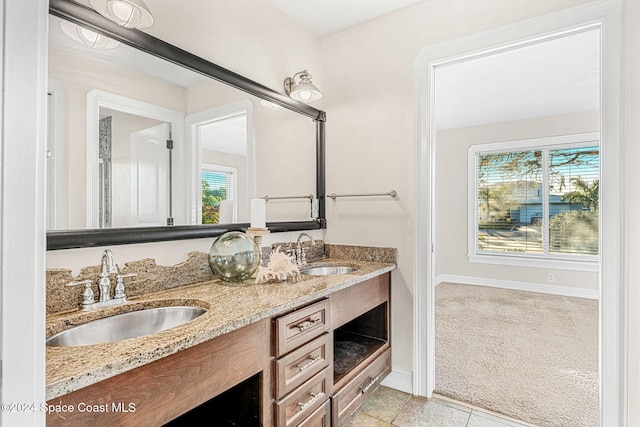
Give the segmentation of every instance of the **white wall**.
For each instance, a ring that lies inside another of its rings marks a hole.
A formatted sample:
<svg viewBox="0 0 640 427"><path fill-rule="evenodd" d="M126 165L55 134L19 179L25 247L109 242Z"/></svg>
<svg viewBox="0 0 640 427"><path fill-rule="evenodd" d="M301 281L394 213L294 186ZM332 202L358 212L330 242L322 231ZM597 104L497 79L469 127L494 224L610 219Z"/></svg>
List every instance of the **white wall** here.
<svg viewBox="0 0 640 427"><path fill-rule="evenodd" d="M40 403L44 401L45 357L44 353L45 325L44 257L45 239L45 187L46 119L46 91L47 79L44 61L46 57L47 1L0 0L0 45L2 49L0 77L0 183L0 266L1 359L2 363L0 396L2 403ZM0 425L5 427L18 426L44 426L44 413L37 411L13 411L1 410Z"/></svg>
<svg viewBox="0 0 640 427"><path fill-rule="evenodd" d="M627 349L626 356L627 371L625 388L627 395L626 407L627 411L627 423L629 427L640 425L640 362L640 309L640 262L640 185L640 169L637 162L640 157L640 84L640 56L637 51L640 44L640 26L637 25L640 20L640 1L629 0L624 3L624 12L626 33L624 55L624 96L623 101L625 130L624 131L624 168L625 190L626 242L625 249L627 269L625 273L627 316L625 321Z"/></svg>

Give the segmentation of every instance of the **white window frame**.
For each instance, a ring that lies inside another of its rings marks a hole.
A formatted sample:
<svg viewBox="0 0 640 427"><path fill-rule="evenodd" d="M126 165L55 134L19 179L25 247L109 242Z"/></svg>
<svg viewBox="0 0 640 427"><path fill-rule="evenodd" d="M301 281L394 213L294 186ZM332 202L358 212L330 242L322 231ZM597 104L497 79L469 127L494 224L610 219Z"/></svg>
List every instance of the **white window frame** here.
<svg viewBox="0 0 640 427"><path fill-rule="evenodd" d="M501 265L584 271L598 271L600 255L543 254L487 251L478 251L478 214L477 191L478 184L477 175L477 153L524 151L539 149L543 150L573 148L595 145L600 146L600 136L598 132L587 133L502 142L481 144L476 144L469 147L468 152L468 248L467 256L470 262ZM548 166L543 172L543 200L548 200L549 193L548 186ZM548 215L543 213L543 233L548 235L549 222Z"/></svg>
<svg viewBox="0 0 640 427"><path fill-rule="evenodd" d="M231 194L227 193L227 200L231 200L233 203L233 215L232 220L234 223L238 221L238 186L237 182L238 176L238 170L236 167L206 163L201 164L200 178L202 181L202 172L207 171L225 173L231 173ZM202 224L202 190L198 202L198 208L197 212L198 220L198 224Z"/></svg>

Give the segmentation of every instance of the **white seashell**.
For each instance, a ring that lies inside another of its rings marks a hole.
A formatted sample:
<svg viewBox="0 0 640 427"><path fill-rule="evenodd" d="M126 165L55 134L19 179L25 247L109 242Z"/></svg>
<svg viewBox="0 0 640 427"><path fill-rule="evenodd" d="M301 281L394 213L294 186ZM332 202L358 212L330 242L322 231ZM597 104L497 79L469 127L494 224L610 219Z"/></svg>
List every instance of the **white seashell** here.
<svg viewBox="0 0 640 427"><path fill-rule="evenodd" d="M297 280L300 276L299 270L297 265L295 265L293 257L279 251L280 247L276 249L276 251L272 252L266 267L259 267L257 274L255 283L267 282L270 280L285 281L290 277Z"/></svg>

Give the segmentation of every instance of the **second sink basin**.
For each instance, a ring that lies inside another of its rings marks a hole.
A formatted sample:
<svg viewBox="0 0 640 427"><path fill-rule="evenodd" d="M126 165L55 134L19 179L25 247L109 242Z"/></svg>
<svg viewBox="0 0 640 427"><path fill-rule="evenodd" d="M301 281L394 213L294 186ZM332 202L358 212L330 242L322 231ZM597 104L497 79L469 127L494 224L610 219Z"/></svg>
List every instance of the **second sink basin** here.
<svg viewBox="0 0 640 427"><path fill-rule="evenodd" d="M184 324L204 314L206 310L198 307L188 306L169 306L163 307L146 309L119 314L91 321L63 331L49 337L46 341L47 346L80 346L117 341L152 334Z"/></svg>
<svg viewBox="0 0 640 427"><path fill-rule="evenodd" d="M346 274L357 270L357 267L347 266L319 266L315 267L310 267L299 270L301 274L316 276L335 275L342 274Z"/></svg>

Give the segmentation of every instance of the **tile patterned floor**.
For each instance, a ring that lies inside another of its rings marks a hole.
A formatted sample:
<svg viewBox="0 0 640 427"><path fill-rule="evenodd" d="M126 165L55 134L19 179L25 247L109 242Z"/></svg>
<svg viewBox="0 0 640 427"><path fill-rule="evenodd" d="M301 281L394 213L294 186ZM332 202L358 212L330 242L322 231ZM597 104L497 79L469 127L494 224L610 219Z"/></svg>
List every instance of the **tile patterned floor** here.
<svg viewBox="0 0 640 427"><path fill-rule="evenodd" d="M345 427L528 427L532 425L506 418L482 409L467 405L439 396L435 396L430 399L415 396L386 387L379 387L346 422Z"/></svg>

